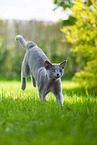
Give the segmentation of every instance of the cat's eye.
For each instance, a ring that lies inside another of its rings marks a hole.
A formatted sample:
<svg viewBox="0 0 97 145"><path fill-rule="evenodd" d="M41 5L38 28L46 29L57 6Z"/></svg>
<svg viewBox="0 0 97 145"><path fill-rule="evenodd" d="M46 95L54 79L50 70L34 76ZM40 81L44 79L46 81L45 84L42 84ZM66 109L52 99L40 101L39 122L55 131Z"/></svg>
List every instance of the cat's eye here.
<svg viewBox="0 0 97 145"><path fill-rule="evenodd" d="M55 69L52 69L52 72L55 72Z"/></svg>
<svg viewBox="0 0 97 145"><path fill-rule="evenodd" d="M62 69L60 69L60 73L62 73Z"/></svg>

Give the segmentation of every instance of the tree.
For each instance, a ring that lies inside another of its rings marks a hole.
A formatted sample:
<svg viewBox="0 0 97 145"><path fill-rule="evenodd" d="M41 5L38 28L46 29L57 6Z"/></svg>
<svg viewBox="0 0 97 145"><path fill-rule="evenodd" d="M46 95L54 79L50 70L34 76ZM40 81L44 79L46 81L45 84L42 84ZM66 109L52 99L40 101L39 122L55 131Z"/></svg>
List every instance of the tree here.
<svg viewBox="0 0 97 145"><path fill-rule="evenodd" d="M62 7L65 11L67 8L71 8L73 5L73 1L69 0L54 0L54 4L56 4L56 8L55 9L57 9L58 7Z"/></svg>
<svg viewBox="0 0 97 145"><path fill-rule="evenodd" d="M54 0L54 4L56 5L55 11L58 7L62 7L65 11L67 8L72 8L74 5L74 1L72 0ZM95 2L96 4L96 0L82 0L84 4L88 5L89 6L93 4ZM81 0L79 0L79 1L80 1Z"/></svg>
<svg viewBox="0 0 97 145"><path fill-rule="evenodd" d="M96 23L97 17L97 5L95 1L96 0L91 0L92 3L86 4L81 1L77 0L74 0L74 6L70 9L73 11L72 16L76 18L76 22L74 25L70 26L65 26L62 30L63 32L67 34L67 38L65 41L73 44L71 50L74 54L76 56L76 60L81 66L84 61L83 69L79 72L75 73L75 75L74 80L78 80L80 83L81 84L87 87L97 87L97 21ZM90 5L91 4L93 5Z"/></svg>

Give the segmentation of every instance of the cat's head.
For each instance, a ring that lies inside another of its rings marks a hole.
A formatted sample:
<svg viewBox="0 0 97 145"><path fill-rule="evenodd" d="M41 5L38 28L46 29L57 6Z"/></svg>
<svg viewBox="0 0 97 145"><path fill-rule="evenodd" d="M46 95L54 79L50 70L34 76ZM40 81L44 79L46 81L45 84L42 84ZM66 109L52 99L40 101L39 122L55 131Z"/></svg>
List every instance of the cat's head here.
<svg viewBox="0 0 97 145"><path fill-rule="evenodd" d="M64 61L58 64L53 64L50 62L46 60L44 64L44 66L46 69L47 73L49 77L49 78L53 79L57 79L61 77L63 74L64 69L65 65L67 62L67 60Z"/></svg>

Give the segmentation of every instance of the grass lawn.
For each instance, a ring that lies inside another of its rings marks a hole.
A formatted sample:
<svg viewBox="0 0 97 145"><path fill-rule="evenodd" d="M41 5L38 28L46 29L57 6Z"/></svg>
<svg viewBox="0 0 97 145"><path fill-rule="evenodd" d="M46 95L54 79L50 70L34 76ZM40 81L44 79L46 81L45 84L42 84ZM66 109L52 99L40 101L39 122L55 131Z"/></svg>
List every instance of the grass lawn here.
<svg viewBox="0 0 97 145"><path fill-rule="evenodd" d="M27 83L27 87L25 91L21 91L20 86L21 86L20 82L14 81L1 81L0 84L0 145L97 145L97 99L95 93L86 89L82 88L80 88L78 84L71 81L66 81L62 82L63 92L64 98L64 102L63 106L59 103L55 103L55 97L54 97L51 92L47 97L47 101L43 102L39 100L38 96L37 89L33 88L31 83L29 82Z"/></svg>

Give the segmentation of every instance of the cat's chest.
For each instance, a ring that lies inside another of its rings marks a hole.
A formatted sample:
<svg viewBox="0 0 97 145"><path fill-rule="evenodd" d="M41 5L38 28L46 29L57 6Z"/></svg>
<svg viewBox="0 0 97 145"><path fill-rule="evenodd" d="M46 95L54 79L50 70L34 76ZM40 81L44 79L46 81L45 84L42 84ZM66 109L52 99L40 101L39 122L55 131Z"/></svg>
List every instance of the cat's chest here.
<svg viewBox="0 0 97 145"><path fill-rule="evenodd" d="M45 82L45 88L44 86L45 90L46 91L51 91L54 86L54 81L48 80Z"/></svg>
<svg viewBox="0 0 97 145"><path fill-rule="evenodd" d="M52 83L45 83L45 85L43 91L46 96L52 89L51 90L52 86Z"/></svg>

